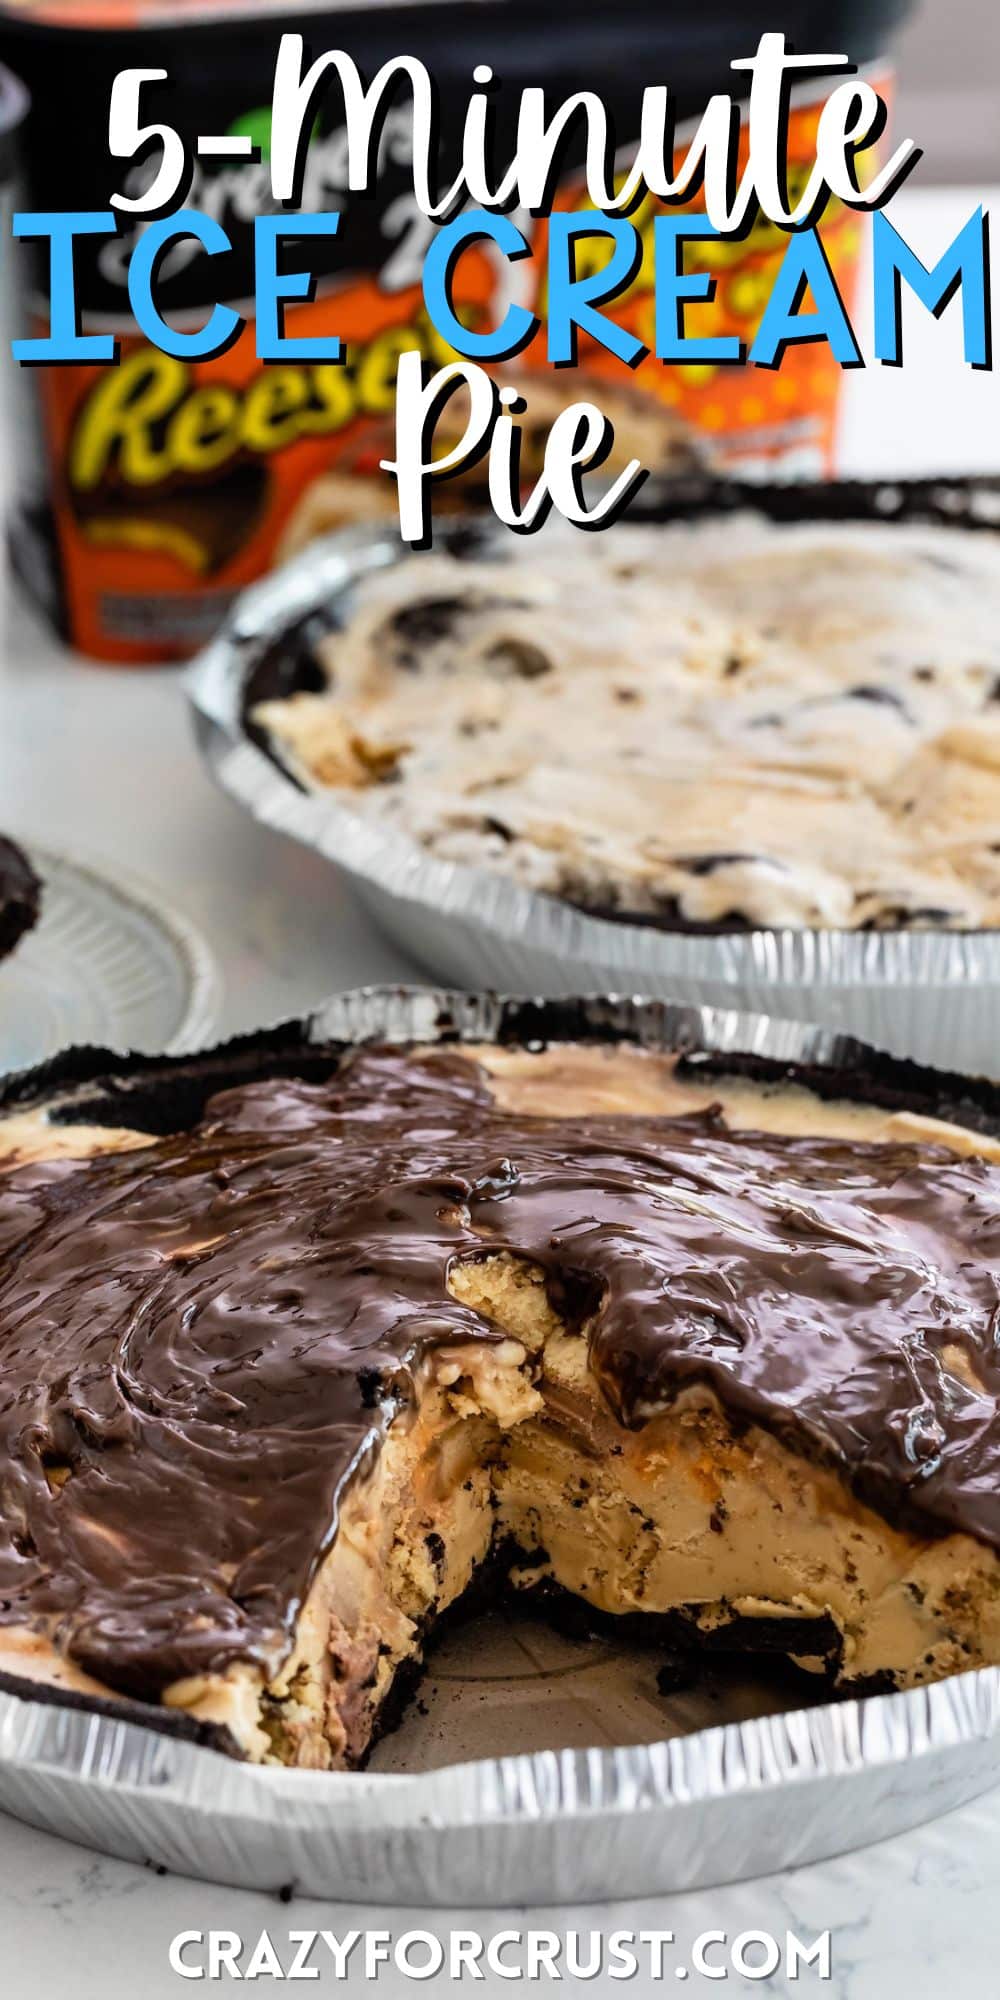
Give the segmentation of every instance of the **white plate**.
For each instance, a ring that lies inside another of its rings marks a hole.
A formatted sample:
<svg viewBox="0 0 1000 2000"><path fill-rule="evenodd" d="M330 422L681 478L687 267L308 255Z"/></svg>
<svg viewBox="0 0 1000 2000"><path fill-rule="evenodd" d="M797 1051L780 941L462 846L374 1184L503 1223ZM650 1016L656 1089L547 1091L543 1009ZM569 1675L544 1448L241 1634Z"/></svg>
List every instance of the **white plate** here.
<svg viewBox="0 0 1000 2000"><path fill-rule="evenodd" d="M71 1043L177 1054L197 1045L215 1026L219 993L215 965L207 946L189 923L164 904L158 894L116 870L114 875L91 863L24 844L44 888L38 924L0 965L0 1073L37 1064Z"/></svg>

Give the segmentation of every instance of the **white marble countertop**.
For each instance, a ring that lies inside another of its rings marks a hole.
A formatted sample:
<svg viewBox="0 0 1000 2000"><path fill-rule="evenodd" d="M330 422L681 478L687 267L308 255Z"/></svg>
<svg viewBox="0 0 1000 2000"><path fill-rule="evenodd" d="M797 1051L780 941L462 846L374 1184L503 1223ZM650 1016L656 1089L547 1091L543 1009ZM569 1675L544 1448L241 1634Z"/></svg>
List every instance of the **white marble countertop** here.
<svg viewBox="0 0 1000 2000"><path fill-rule="evenodd" d="M484 1937L508 1928L672 1930L676 1938L667 1965L686 1960L694 1939L710 1930L727 1931L731 1940L748 1929L809 1939L831 1930L831 1978L827 1983L805 1969L794 1983L729 1978L718 1983L691 1974L680 1990L690 1997L778 1992L843 2000L989 2000L999 1989L1000 1911L996 1889L996 1859L1000 1846L1000 1791L901 1838L841 1858L762 1881L598 1909L395 1911L379 1904L374 1883L372 1907L336 1905L218 1888L108 1860L18 1825L0 1823L0 1987L7 2000L137 2000L180 2000L184 1993L236 1991L229 1981L190 1983L169 1969L169 1941L181 1932L229 1929L251 1945L266 1928L285 1966L291 1959L289 1931L326 1927L342 1939L351 1930L428 1928L444 1936L449 1927L478 1930ZM521 1989L487 1973L481 1982L405 1981L386 1974L375 1984L358 1975L336 1983L331 1975L295 1989L303 1995L344 1991L389 1995L471 1992L491 2000ZM643 1999L676 1983L673 1971L660 1986L641 1976L619 1984L565 1980L560 1988L543 1979L530 1991ZM279 1991L263 1980L249 1991Z"/></svg>
<svg viewBox="0 0 1000 2000"><path fill-rule="evenodd" d="M1000 1987L1000 1908L993 1860L1000 1847L1000 1794L876 1848L779 1877L626 1907L524 1914L488 1910L404 1917L375 1903L367 1910L296 1903L151 1874L0 1820L0 1987L9 2000L68 1992L83 2000L183 1994L188 1983L168 1967L167 1944L181 1930L230 1929L251 1941L266 1927L280 1948L290 1929L470 1925L486 1934L513 1925L672 1929L681 1955L704 1930L832 1931L832 1979L826 1985L807 1970L793 1987L729 1976L725 1991L827 1991L848 2000L980 1999ZM118 672L84 663L60 648L16 595L9 592L0 665L0 816L6 830L20 831L52 848L76 846L137 872L190 916L215 943L225 984L222 1027L233 1031L300 1010L340 986L417 976L396 949L379 936L322 860L251 824L209 781L197 763L175 671ZM937 326L916 308L908 314L904 368L857 371L846 378L841 458L845 470L869 472L999 469L1000 387L992 374L967 371L960 361L957 306ZM969 190L911 191L893 203L893 218L927 263L933 261L981 196ZM397 1996L409 1983L385 1974L374 1989ZM509 1985L488 1975L476 1989L491 1996ZM638 1976L621 1990L642 1993L649 1983ZM451 1990L450 1982L434 1979L423 1991ZM693 1974L687 1990L714 1990ZM306 1990L333 1990L326 1975Z"/></svg>

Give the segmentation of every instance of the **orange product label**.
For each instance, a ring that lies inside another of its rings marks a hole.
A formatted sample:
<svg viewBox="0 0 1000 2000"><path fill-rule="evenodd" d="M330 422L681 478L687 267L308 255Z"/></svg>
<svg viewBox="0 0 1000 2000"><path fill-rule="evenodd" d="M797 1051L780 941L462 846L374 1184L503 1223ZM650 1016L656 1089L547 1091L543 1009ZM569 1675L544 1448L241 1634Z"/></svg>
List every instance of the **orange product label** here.
<svg viewBox="0 0 1000 2000"><path fill-rule="evenodd" d="M350 519L392 517L396 487L378 465L392 454L397 361L403 351L421 350L435 366L455 357L429 322L418 287L387 295L373 276L286 312L288 338L339 335L345 348L343 362L258 361L252 323L225 355L203 363L179 360L126 333L117 365L46 368L39 381L52 468L54 521L59 551L66 625L73 643L100 657L126 662L187 656L210 635L236 592L315 533Z"/></svg>

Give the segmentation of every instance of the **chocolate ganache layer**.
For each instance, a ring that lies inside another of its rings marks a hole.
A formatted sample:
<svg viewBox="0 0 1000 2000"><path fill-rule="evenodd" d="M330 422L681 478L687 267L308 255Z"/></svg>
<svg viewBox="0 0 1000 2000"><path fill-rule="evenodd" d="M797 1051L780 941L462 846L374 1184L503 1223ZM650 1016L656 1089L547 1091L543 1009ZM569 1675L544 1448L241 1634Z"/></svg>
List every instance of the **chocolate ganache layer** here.
<svg viewBox="0 0 1000 2000"><path fill-rule="evenodd" d="M900 1537L972 1537L990 1558L1000 1546L1000 1147L953 1131L957 1151L917 1119L913 1138L868 1139L851 1111L823 1131L756 1130L713 1107L659 1111L647 1086L626 1114L587 1082L594 1109L556 1116L530 1085L506 1089L458 1051L365 1048L326 1082L277 1077L219 1092L192 1131L161 1138L110 1133L83 1159L32 1155L21 1138L0 1184L0 1624L39 1632L99 1686L155 1702L178 1685L248 1663L273 1680L292 1650L318 1576L391 1434L410 1421L436 1364L439 1384L478 1380L476 1422L491 1403L482 1385L508 1365L524 1297L549 1337L583 1355L596 1398L585 1448L593 1458L707 1394L733 1438L757 1430L838 1482ZM466 1493L497 1451L477 1434L453 1488ZM365 1746L343 1700L337 1754L354 1761ZM580 1405L566 1389L552 1399L560 1438L580 1422Z"/></svg>
<svg viewBox="0 0 1000 2000"><path fill-rule="evenodd" d="M0 960L8 955L23 936L36 922L40 909L41 884L21 848L8 838L0 836Z"/></svg>

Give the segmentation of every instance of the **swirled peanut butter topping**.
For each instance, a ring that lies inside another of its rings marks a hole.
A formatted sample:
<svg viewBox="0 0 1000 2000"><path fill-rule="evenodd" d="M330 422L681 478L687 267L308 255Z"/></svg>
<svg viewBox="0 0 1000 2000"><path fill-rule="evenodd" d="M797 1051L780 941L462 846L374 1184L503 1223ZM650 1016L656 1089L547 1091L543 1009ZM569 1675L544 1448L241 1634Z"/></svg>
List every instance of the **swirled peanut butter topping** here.
<svg viewBox="0 0 1000 2000"><path fill-rule="evenodd" d="M251 1659L270 1671L289 1653L300 1608L336 1531L343 1494L417 1394L420 1361L444 1342L499 1342L501 1329L461 1302L453 1276L460 1263L506 1252L544 1270L555 1311L586 1340L598 1387L622 1423L635 1428L693 1384L707 1384L732 1421L762 1424L799 1452L828 1462L872 1508L922 1534L960 1529L1000 1548L1000 1163L928 1145L728 1128L717 1110L536 1116L498 1100L483 1069L455 1052L362 1051L326 1084L268 1079L217 1094L194 1131L86 1159L15 1160L0 1181L0 1622L38 1628L85 1671L122 1692L154 1697L176 1680Z"/></svg>

